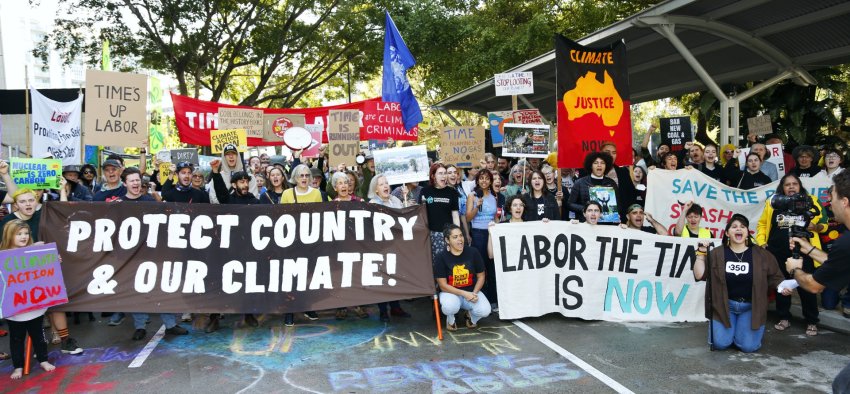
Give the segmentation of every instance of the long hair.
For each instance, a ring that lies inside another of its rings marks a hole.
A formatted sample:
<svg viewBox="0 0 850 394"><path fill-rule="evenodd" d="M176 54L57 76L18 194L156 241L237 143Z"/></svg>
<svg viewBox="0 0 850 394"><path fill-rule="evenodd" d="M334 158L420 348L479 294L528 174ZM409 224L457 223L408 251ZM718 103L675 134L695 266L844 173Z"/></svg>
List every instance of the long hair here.
<svg viewBox="0 0 850 394"><path fill-rule="evenodd" d="M29 226L25 221L19 219L15 219L6 223L6 224L3 228L3 240L0 244L0 250L5 250L14 248L14 239L18 231L24 229L28 230L30 235L27 242L27 246L32 245L33 242L32 237L32 232Z"/></svg>
<svg viewBox="0 0 850 394"><path fill-rule="evenodd" d="M808 192L804 187L799 177L795 174L789 172L781 178L776 190L774 194L778 194L785 195L783 186L787 178L791 177L795 178L800 186L800 190L799 193L808 196Z"/></svg>
<svg viewBox="0 0 850 394"><path fill-rule="evenodd" d="M744 225L745 228L749 228L749 221L744 215L740 214L733 214L726 224L723 234L722 239L722 244L725 246L729 246L730 241L727 233L730 228L734 222L738 222ZM746 240L745 238L745 244L748 246L752 246L754 243L748 229Z"/></svg>
<svg viewBox="0 0 850 394"><path fill-rule="evenodd" d="M483 193L483 188L482 190L479 184L481 177L485 177L489 178L491 188L492 187L493 179L493 174L488 170L484 169L479 171L475 178L475 186L473 190L477 195L479 192Z"/></svg>

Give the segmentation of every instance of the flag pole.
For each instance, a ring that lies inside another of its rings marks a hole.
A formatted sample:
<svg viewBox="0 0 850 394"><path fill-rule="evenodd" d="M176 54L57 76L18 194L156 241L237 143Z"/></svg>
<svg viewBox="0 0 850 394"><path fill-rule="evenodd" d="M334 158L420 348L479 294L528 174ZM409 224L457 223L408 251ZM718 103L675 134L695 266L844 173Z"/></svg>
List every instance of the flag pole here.
<svg viewBox="0 0 850 394"><path fill-rule="evenodd" d="M30 157L32 157L32 152L31 141L32 137L30 113L30 103L29 90L30 88L28 74L28 66L25 66L25 82L26 86L25 93L25 108L26 130L26 146Z"/></svg>

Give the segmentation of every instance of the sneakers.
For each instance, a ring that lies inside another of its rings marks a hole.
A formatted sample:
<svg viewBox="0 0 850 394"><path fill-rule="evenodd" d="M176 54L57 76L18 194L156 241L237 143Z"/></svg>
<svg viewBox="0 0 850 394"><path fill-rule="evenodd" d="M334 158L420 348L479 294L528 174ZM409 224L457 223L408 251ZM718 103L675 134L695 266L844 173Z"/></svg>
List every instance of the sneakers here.
<svg viewBox="0 0 850 394"><path fill-rule="evenodd" d="M259 323L257 319L255 318L253 314L245 314L244 318L245 324L251 327L258 327Z"/></svg>
<svg viewBox="0 0 850 394"><path fill-rule="evenodd" d="M217 331L219 328L219 321L220 319L218 314L212 314L209 316L209 320L206 325L204 329L205 333L211 333Z"/></svg>
<svg viewBox="0 0 850 394"><path fill-rule="evenodd" d="M390 315L396 317L402 317L409 318L413 316L409 313L405 311L400 307L392 307L390 311Z"/></svg>
<svg viewBox="0 0 850 394"><path fill-rule="evenodd" d="M471 315L469 311L467 311L465 315L465 324L468 329L475 329L478 327L477 324L473 323L472 320Z"/></svg>
<svg viewBox="0 0 850 394"><path fill-rule="evenodd" d="M8 335L8 331L1 329L0 330L0 337L4 337Z"/></svg>
<svg viewBox="0 0 850 394"><path fill-rule="evenodd" d="M183 313L181 317L181 321L184 322L190 322L192 321L192 317L191 313Z"/></svg>
<svg viewBox="0 0 850 394"><path fill-rule="evenodd" d="M132 340L136 341L144 339L146 336L146 330L144 329L136 329L132 337Z"/></svg>
<svg viewBox="0 0 850 394"><path fill-rule="evenodd" d="M363 319L365 319L369 317L369 315L365 308L361 306L357 306L353 308L353 309L358 318Z"/></svg>
<svg viewBox="0 0 850 394"><path fill-rule="evenodd" d="M494 303L491 303L491 312L496 313L500 312L499 311L499 309L498 304Z"/></svg>
<svg viewBox="0 0 850 394"><path fill-rule="evenodd" d="M284 318L285 322L284 322L286 327L290 327L294 326L294 314L290 313L286 313Z"/></svg>
<svg viewBox="0 0 850 394"><path fill-rule="evenodd" d="M315 311L307 311L309 312L305 312L304 315L305 317L312 321L318 320L319 316L318 315Z"/></svg>
<svg viewBox="0 0 850 394"><path fill-rule="evenodd" d="M112 314L110 320L108 324L110 326L117 326L121 324L124 320L125 319L125 315L122 311L118 313Z"/></svg>
<svg viewBox="0 0 850 394"><path fill-rule="evenodd" d="M74 338L69 337L61 342L61 346L60 348L62 353L66 354L77 355L83 353L83 349L79 346Z"/></svg>
<svg viewBox="0 0 850 394"><path fill-rule="evenodd" d="M165 333L169 335L186 335L189 333L188 330L178 325L165 329Z"/></svg>
<svg viewBox="0 0 850 394"><path fill-rule="evenodd" d="M845 318L850 318L850 307L843 307L842 313Z"/></svg>
<svg viewBox="0 0 850 394"><path fill-rule="evenodd" d="M347 308L338 308L335 314L335 319L338 320L345 320L347 317L348 312Z"/></svg>

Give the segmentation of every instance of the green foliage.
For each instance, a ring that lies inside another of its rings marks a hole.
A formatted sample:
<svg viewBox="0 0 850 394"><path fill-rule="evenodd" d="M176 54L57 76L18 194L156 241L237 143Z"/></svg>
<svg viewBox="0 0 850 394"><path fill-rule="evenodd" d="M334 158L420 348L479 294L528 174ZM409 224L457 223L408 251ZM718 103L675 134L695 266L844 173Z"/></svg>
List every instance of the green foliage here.
<svg viewBox="0 0 850 394"><path fill-rule="evenodd" d="M166 0L60 0L55 30L33 52L46 60L49 46L58 49L67 63L82 55L92 66L98 62L102 40L110 39L113 62L119 61L117 69L128 70L144 67L176 76L180 94L198 97L201 89L210 90L212 102L225 98L245 105L292 106L312 91L324 85L343 69L350 59L359 78L376 69L380 59L380 40L383 27L383 10L354 0L197 0L186 1Z"/></svg>

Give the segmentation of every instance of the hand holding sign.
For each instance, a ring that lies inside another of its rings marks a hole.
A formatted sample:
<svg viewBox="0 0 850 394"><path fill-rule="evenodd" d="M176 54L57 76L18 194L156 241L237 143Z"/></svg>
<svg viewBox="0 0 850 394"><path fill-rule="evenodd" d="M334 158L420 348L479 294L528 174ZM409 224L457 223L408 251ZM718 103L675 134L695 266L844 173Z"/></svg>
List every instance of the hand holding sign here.
<svg viewBox="0 0 850 394"><path fill-rule="evenodd" d="M0 160L0 175L7 175L9 172L9 166L7 162L3 160Z"/></svg>

